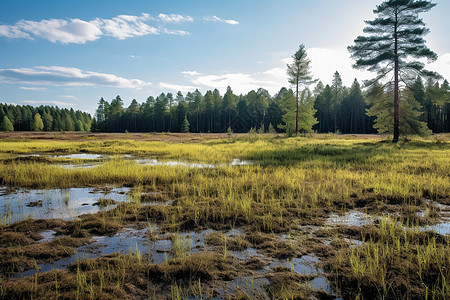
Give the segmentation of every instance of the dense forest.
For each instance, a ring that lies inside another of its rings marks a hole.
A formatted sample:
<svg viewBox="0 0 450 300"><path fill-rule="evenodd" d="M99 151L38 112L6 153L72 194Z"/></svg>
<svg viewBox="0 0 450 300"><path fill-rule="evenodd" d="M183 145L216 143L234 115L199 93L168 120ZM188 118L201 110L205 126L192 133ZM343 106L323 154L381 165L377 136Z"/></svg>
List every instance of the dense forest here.
<svg viewBox="0 0 450 300"><path fill-rule="evenodd" d="M279 92L272 96L264 89L253 90L244 95L235 95L230 87L222 97L217 89L203 94L197 90L183 95L180 91L176 95L163 93L155 98L151 96L140 105L134 98L128 107L124 107L124 103L120 96L109 101L100 98L95 118L84 112L49 106L38 107L0 104L0 131L7 131L64 131L131 132L226 132L230 130L237 133L253 131L264 132L284 132L285 117L293 108L287 104L287 96L293 92L286 88L281 88ZM389 106L392 101L387 88L381 89L373 100L373 91L363 91L356 79L350 88L343 85L340 75L336 71L332 83L325 85L319 81L311 91L316 122L312 129L320 133L334 132L347 133L371 133L382 132L383 128L377 120L376 106L384 96ZM414 112L414 118L424 123L433 133L450 132L450 89L447 81L441 84L431 81L424 83L419 79L406 91L414 97L408 104L408 109Z"/></svg>
<svg viewBox="0 0 450 300"><path fill-rule="evenodd" d="M4 104L0 103L0 131L90 131L91 129L92 118L90 114L77 110L76 112L72 109L61 109L57 107L49 106L43 106L35 107L28 105L24 106L9 104Z"/></svg>
<svg viewBox="0 0 450 300"><path fill-rule="evenodd" d="M185 96L179 91L175 96L171 93L163 93L156 97L150 96L145 102L140 104L134 99L126 109L119 95L110 102L100 99L98 108L96 112L96 121L92 126L92 131L125 132L182 132L188 130L192 132L226 132L230 130L237 133L248 132L252 130L262 132L274 131L283 132L284 116L290 111L284 96L290 91L284 87L272 97L267 90L261 88L256 91L252 90L245 95L235 95L229 86L223 97L217 89L208 91L203 95L197 90L193 92L188 92ZM377 113L370 110L376 101L371 101L371 91L363 92L356 78L351 87L345 87L338 72L335 72L332 84L328 86L319 81L311 92L314 104L315 116L317 123L313 127L314 131L322 133L332 132L349 133L375 133L382 130L380 126L376 126ZM447 80L441 85L437 82L430 81L424 84L419 77L411 88L405 88L404 92L412 93L414 99L409 104L408 109L415 112L414 116L420 121L424 122L433 133L450 132L450 90ZM378 98L389 97L389 89L384 89L383 95L377 94Z"/></svg>

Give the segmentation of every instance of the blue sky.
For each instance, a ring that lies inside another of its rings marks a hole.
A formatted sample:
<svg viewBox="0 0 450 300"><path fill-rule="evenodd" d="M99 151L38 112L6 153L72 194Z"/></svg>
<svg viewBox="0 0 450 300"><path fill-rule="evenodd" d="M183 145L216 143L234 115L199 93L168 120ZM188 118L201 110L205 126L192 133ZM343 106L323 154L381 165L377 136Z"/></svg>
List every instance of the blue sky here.
<svg viewBox="0 0 450 300"><path fill-rule="evenodd" d="M149 95L156 96L162 92L192 91L197 88L201 91L217 88L223 93L229 84L237 95L261 87L268 89L271 94L288 85L285 73L285 64L301 43L305 44L312 63L312 73L325 83L330 83L334 72L339 70L346 85L350 85L354 78L365 79L372 75L351 69L352 62L346 49L361 32L364 26L363 20L373 19L372 11L381 0L315 0L255 0L123 1L113 0L79 1L1 0L0 8L0 102L37 105L55 105L94 112L100 97L110 100L119 94L127 106L133 98L143 103ZM441 57L429 67L450 80L450 41L448 37L450 1L436 0L437 7L422 16L431 32L426 38L428 46Z"/></svg>

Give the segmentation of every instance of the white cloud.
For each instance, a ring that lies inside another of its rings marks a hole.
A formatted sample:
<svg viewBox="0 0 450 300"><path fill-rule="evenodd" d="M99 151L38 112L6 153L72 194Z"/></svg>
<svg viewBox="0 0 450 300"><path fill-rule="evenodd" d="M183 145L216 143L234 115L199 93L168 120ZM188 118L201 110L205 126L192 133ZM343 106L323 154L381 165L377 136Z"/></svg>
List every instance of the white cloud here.
<svg viewBox="0 0 450 300"><path fill-rule="evenodd" d="M14 83L36 85L69 86L92 86L96 85L111 86L122 88L130 88L139 89L145 86L151 85L151 83L136 79L128 79L111 74L86 71L71 67L49 66L51 67L42 66L38 66L33 68L4 69L0 69L0 83Z"/></svg>
<svg viewBox="0 0 450 300"><path fill-rule="evenodd" d="M190 16L185 16L178 14L171 14L169 15L161 13L158 16L159 20L163 21L164 22L178 23L181 22L192 22L195 20Z"/></svg>
<svg viewBox="0 0 450 300"><path fill-rule="evenodd" d="M135 55L130 55L130 58L136 59L140 59L142 57Z"/></svg>
<svg viewBox="0 0 450 300"><path fill-rule="evenodd" d="M99 28L100 28L104 35L114 37L120 40L132 37L143 36L151 34L159 34L159 30L157 28L150 26L142 21L148 20L149 15L145 14L139 17L138 16L120 15L111 19L106 19L98 18L90 22L92 23Z"/></svg>
<svg viewBox="0 0 450 300"><path fill-rule="evenodd" d="M78 98L72 95L61 95L60 97L73 99L77 99Z"/></svg>
<svg viewBox="0 0 450 300"><path fill-rule="evenodd" d="M45 90L48 88L42 87L20 87L20 89L24 90L28 90L39 91Z"/></svg>
<svg viewBox="0 0 450 300"><path fill-rule="evenodd" d="M168 89L176 91L186 92L191 91L196 91L194 90L198 88L193 86L179 85L166 83L160 82L158 86L162 89Z"/></svg>
<svg viewBox="0 0 450 300"><path fill-rule="evenodd" d="M46 101L32 100L28 100L26 101L21 101L22 103L33 104L38 105L36 104L42 105L47 104L51 105L64 106L72 106L76 105L73 103L69 103L58 101L50 101L44 100Z"/></svg>
<svg viewBox="0 0 450 300"><path fill-rule="evenodd" d="M49 20L43 20L38 22L22 20L15 24L15 29L32 36L43 38L48 40L53 43L58 42L64 44L73 43L82 44L88 41L93 41L99 39L103 32L98 27L91 23L78 19L62 20L64 19L51 19Z"/></svg>
<svg viewBox="0 0 450 300"><path fill-rule="evenodd" d="M438 57L437 61L434 62L425 67L426 68L437 72L442 76L449 81L450 81L450 53L444 53Z"/></svg>
<svg viewBox="0 0 450 300"><path fill-rule="evenodd" d="M22 38L31 39L31 37L28 33L24 32L17 27L12 25L0 25L0 36L3 36L10 39L18 38Z"/></svg>
<svg viewBox="0 0 450 300"><path fill-rule="evenodd" d="M87 21L79 19L53 19L37 21L21 20L12 25L0 25L0 36L12 39L26 38L24 39L42 38L54 43L68 44L70 43L83 44L89 41L94 41L99 39L103 36L109 36L121 40L128 38L141 36L162 34L181 35L186 35L190 33L183 30L172 30L161 27L150 26L146 21L162 21L168 23L176 23L184 21L193 21L193 17L174 14L167 15L161 14L155 19L148 14L144 13L139 16L129 15L119 15L111 19L97 18L93 20Z"/></svg>
<svg viewBox="0 0 450 300"><path fill-rule="evenodd" d="M161 31L162 32L166 34L172 35L176 35L185 36L191 34L187 31L181 30L171 30L166 28L162 28Z"/></svg>
<svg viewBox="0 0 450 300"><path fill-rule="evenodd" d="M198 75L202 75L202 73L200 73L194 70L195 71L183 71L180 73L187 75L194 76Z"/></svg>
<svg viewBox="0 0 450 300"><path fill-rule="evenodd" d="M222 19L214 15L215 16L210 16L204 17L205 22L206 21L215 22L223 22L232 25L238 25L239 23L238 21L230 19Z"/></svg>

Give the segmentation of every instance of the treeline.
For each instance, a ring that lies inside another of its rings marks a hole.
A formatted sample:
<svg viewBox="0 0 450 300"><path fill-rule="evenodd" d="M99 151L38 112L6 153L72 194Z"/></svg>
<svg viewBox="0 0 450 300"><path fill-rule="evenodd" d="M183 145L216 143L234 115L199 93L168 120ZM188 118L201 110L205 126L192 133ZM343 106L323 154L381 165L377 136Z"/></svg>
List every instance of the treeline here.
<svg viewBox="0 0 450 300"><path fill-rule="evenodd" d="M74 112L73 108L69 109L61 109L57 107L49 106L43 106L35 107L28 105L25 106L9 104L4 104L0 103L0 131L91 131L92 118L90 114L78 110Z"/></svg>
<svg viewBox="0 0 450 300"><path fill-rule="evenodd" d="M283 97L289 90L284 87L272 97L266 89L253 90L246 94L235 95L229 86L223 97L217 89L208 91L204 95L197 90L193 92L188 92L185 96L179 91L175 96L171 93L162 93L155 98L151 96L144 102L139 104L134 98L129 106L125 108L122 99L118 96L110 102L100 98L95 120L92 126L92 131L111 132L185 132L187 123L190 132L216 133L231 130L238 133L247 132L252 130L262 132L272 131L283 132L285 127L283 117L287 112ZM356 79L350 87L344 87L341 77L337 71L330 86L319 82L312 91L314 101L315 117L318 123L312 127L314 131L322 133L332 132L349 133L375 133L380 130L380 121L377 128L376 122L377 114L369 113L374 102L369 99L370 90L364 93ZM420 121L424 121L433 132L450 132L450 111L449 88L447 80L441 85L436 82L429 81L425 86L419 78L412 87L414 97L418 104L411 108L415 110Z"/></svg>

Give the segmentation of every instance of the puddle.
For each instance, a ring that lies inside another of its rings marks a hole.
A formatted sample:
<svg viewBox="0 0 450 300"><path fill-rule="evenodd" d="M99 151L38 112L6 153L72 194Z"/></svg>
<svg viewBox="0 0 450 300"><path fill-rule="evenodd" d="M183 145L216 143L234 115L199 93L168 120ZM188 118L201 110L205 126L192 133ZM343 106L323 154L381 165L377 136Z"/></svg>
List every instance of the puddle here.
<svg viewBox="0 0 450 300"><path fill-rule="evenodd" d="M139 250L142 254L149 254L149 258L154 264L159 264L173 258L174 255L172 251L176 246L179 253L183 251L188 255L199 251L205 244L204 238L206 234L211 232L211 230L206 230L198 233L192 232L176 234L173 235L169 234L162 235L161 239L153 241L149 239L148 232L148 228L138 230L131 228L125 228L112 237L106 236L93 236L94 242L88 245L77 248L77 252L73 256L61 259L53 263L43 264L38 265L39 273L57 269L62 269L66 268L71 264L76 263L78 260L91 259L118 252L125 254ZM35 274L36 270L32 269L19 274L15 274L15 277L29 276ZM157 231L157 226L152 226L152 232Z"/></svg>
<svg viewBox="0 0 450 300"><path fill-rule="evenodd" d="M316 267L316 265L319 261L318 257L307 255L305 255L300 258L294 258L292 259L293 265L293 270L297 273L303 275L316 275L322 271Z"/></svg>
<svg viewBox="0 0 450 300"><path fill-rule="evenodd" d="M321 276L315 278L309 282L311 284L315 290L322 290L326 292L331 295L335 295L335 291L333 290L325 277ZM334 300L338 300L342 298L337 298Z"/></svg>
<svg viewBox="0 0 450 300"><path fill-rule="evenodd" d="M373 224L376 218L367 214L357 211L351 211L353 212L349 212L342 215L332 214L327 220L325 224L329 226L355 226L359 227L365 225L369 225Z"/></svg>
<svg viewBox="0 0 450 300"><path fill-rule="evenodd" d="M49 242L56 238L56 232L52 230L48 230L38 233L44 238L38 241L40 243L42 243Z"/></svg>
<svg viewBox="0 0 450 300"><path fill-rule="evenodd" d="M69 189L57 189L41 190L19 189L12 193L0 195L0 218L2 224L10 224L25 219L29 217L37 219L47 219L58 218L68 220L73 219L82 214L92 213L96 213L101 210L106 210L112 208L113 206L102 208L98 206L92 206L101 198L113 199L117 202L123 202L127 201L127 197L126 193L131 189L127 188L115 188L106 192L92 188L71 188Z"/></svg>
<svg viewBox="0 0 450 300"><path fill-rule="evenodd" d="M59 158L78 159L94 160L103 159L109 156L98 154L93 154L79 153L77 154L59 155L52 155L48 157L55 158Z"/></svg>
<svg viewBox="0 0 450 300"><path fill-rule="evenodd" d="M149 244L150 253L152 257L152 263L159 264L171 259L176 255L185 254L190 254L198 252L202 250L204 251L210 249L209 247L206 247L205 239L205 235L206 235L212 232L212 230L208 229L200 232L192 232L173 234L166 234L160 237L161 239L154 241L150 241Z"/></svg>
<svg viewBox="0 0 450 300"><path fill-rule="evenodd" d="M76 168L87 169L96 167L100 165L101 164L59 164L58 166L65 168Z"/></svg>
<svg viewBox="0 0 450 300"><path fill-rule="evenodd" d="M227 166L240 166L253 165L253 162L241 160L236 158L232 160L232 162L228 164L213 164L190 162L179 160L162 160L151 158L138 158L135 156L128 154L122 155L122 158L130 160L135 160L137 164L141 165L152 166L177 166L193 168L213 168ZM54 158L58 158L75 159L84 160L101 161L111 157L110 155L97 154L79 153L73 154L59 154L55 155L47 154L28 154L25 156L32 156ZM95 163L87 163L79 164L67 163L59 164L59 166L66 168L92 168L98 166L101 162Z"/></svg>
<svg viewBox="0 0 450 300"><path fill-rule="evenodd" d="M231 165L232 166L238 166L253 165L253 162L240 160L241 159L233 159Z"/></svg>
<svg viewBox="0 0 450 300"><path fill-rule="evenodd" d="M211 164L191 163L179 161L163 161L155 159L136 159L136 163L140 165L153 166L179 166L195 168L215 168L216 166L217 165Z"/></svg>
<svg viewBox="0 0 450 300"><path fill-rule="evenodd" d="M136 159L136 163L141 165L152 166L178 166L194 168L213 168L225 166L240 166L251 165L254 163L247 161L243 161L239 159L233 159L233 161L229 164L220 164L218 165L214 164L196 163L192 162L176 161L166 161L155 159Z"/></svg>
<svg viewBox="0 0 450 300"><path fill-rule="evenodd" d="M135 252L137 249L142 252L148 252L148 241L146 234L147 229L137 230L128 228L111 237L106 236L94 237L92 238L96 241L88 245L77 248L77 252L72 256L61 259L53 263L43 264L38 264L39 273L57 269L62 269L66 268L71 264L76 263L78 260L91 259L121 251L123 255L131 251ZM15 274L15 278L34 275L36 271L35 269L31 269L19 274Z"/></svg>
<svg viewBox="0 0 450 300"><path fill-rule="evenodd" d="M316 267L316 265L319 261L318 257L311 255L303 255L302 257L283 260L279 260L277 259L269 265L265 267L265 270L269 270L278 267L282 267L290 269L297 273L301 275L318 275L322 273L321 269Z"/></svg>
<svg viewBox="0 0 450 300"><path fill-rule="evenodd" d="M243 260L247 260L255 256L257 256L259 255L257 249L255 248L249 247L242 251L227 250L228 253L236 258Z"/></svg>
<svg viewBox="0 0 450 300"><path fill-rule="evenodd" d="M450 220L447 222L446 222L434 225L424 226L419 227L420 231L433 231L442 235L450 235Z"/></svg>

